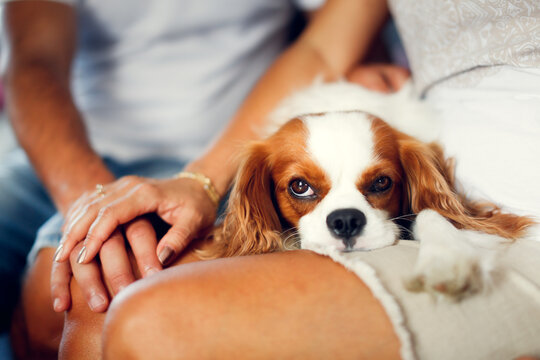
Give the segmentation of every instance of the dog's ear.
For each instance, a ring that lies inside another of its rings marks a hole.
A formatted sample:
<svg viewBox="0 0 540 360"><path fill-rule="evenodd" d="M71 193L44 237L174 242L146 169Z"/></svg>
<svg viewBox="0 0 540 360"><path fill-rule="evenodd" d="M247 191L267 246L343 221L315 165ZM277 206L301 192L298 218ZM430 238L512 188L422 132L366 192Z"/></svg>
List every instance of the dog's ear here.
<svg viewBox="0 0 540 360"><path fill-rule="evenodd" d="M468 199L456 189L454 174L454 164L452 159L445 159L442 148L434 143L426 144L404 134L399 134L398 139L400 158L405 175L405 191L406 197L404 213L417 213L424 209L431 209L436 211L452 222L456 227L480 231L501 236L505 238L516 239L523 235L527 227L534 223L530 218L517 216L512 214L502 213L499 207L492 203L475 201Z"/></svg>
<svg viewBox="0 0 540 360"><path fill-rule="evenodd" d="M260 142L250 146L244 156L231 193L225 218L223 224L214 231L214 242L205 253L211 257L222 257L272 252L282 248L281 232L282 228L273 197L273 182L271 176L271 164L269 158L266 143Z"/></svg>

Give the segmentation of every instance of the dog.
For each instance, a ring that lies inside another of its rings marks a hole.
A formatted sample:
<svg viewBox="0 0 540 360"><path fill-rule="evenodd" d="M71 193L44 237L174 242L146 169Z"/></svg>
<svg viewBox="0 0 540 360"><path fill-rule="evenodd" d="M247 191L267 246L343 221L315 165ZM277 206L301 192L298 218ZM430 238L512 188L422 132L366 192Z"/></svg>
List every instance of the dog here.
<svg viewBox="0 0 540 360"><path fill-rule="evenodd" d="M519 239L534 222L531 218L505 213L495 204L468 199L458 188L453 172L454 160L445 158L441 145L430 141L436 132L433 128L429 110L412 96L412 85L408 84L398 94L386 95L372 92L354 84L339 82L328 84L317 84L286 99L271 116L272 131L264 140L250 144L245 153L231 193L227 213L222 224L215 232L214 255L227 256L265 253L285 249L291 233L298 238L302 248L330 247L344 252L369 251L395 244L400 239L403 227L398 220L415 220L411 232L414 239L420 241L420 251L414 274L407 284L408 290L438 293L455 298L479 290L492 266L488 256L484 259L478 249L487 244L498 244Z"/></svg>

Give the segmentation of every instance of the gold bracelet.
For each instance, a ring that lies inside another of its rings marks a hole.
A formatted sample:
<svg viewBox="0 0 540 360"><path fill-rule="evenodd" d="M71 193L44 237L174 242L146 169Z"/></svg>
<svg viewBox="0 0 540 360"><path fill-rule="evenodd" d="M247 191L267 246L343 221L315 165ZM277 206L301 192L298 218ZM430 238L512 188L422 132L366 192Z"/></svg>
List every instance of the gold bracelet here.
<svg viewBox="0 0 540 360"><path fill-rule="evenodd" d="M199 173L187 172L183 171L174 176L177 178L186 178L195 180L199 182L203 187L209 197L216 207L219 205L220 197L219 193L217 191L209 178L203 174Z"/></svg>

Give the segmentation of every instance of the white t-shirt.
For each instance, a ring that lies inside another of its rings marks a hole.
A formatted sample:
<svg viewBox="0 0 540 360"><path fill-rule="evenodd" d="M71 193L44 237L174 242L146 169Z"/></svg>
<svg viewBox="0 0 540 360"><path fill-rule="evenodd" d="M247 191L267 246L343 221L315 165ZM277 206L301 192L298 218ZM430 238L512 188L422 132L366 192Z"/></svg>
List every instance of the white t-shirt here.
<svg viewBox="0 0 540 360"><path fill-rule="evenodd" d="M76 102L85 120L91 141L99 153L126 161L143 158L166 157L190 159L198 155L224 127L254 84L282 50L287 41L289 25L296 6L305 10L313 10L322 2L317 0L158 0L61 0L76 7L78 15L78 51L74 63L72 88Z"/></svg>

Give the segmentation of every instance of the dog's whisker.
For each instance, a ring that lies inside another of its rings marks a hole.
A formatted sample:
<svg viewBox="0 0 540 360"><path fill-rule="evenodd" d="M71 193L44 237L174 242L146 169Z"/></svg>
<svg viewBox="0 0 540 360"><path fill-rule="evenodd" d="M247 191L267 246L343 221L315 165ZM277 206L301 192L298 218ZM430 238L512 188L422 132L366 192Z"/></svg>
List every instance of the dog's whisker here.
<svg viewBox="0 0 540 360"><path fill-rule="evenodd" d="M285 231L280 234L282 238L284 248L288 250L297 249L301 246L299 246L300 242L299 233L297 229L290 229Z"/></svg>
<svg viewBox="0 0 540 360"><path fill-rule="evenodd" d="M398 228L401 232L404 232L411 236L412 239L414 236L414 235L413 231L404 226L397 224L396 224Z"/></svg>
<svg viewBox="0 0 540 360"><path fill-rule="evenodd" d="M411 217L415 217L418 215L414 213L410 213L412 214L406 214L391 218L389 220L393 221L396 220L405 220L412 221L415 219L407 219Z"/></svg>

